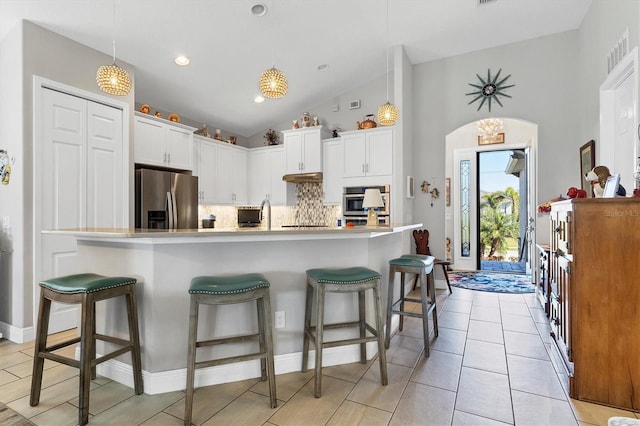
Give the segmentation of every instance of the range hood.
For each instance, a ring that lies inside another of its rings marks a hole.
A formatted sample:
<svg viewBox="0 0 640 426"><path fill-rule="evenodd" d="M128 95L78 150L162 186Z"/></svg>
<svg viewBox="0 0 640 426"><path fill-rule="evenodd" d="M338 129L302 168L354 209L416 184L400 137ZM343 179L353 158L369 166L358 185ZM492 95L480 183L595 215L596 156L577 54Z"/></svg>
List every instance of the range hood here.
<svg viewBox="0 0 640 426"><path fill-rule="evenodd" d="M323 174L322 172L316 172L312 173L288 174L283 176L282 180L286 182L297 183L307 183L322 182Z"/></svg>

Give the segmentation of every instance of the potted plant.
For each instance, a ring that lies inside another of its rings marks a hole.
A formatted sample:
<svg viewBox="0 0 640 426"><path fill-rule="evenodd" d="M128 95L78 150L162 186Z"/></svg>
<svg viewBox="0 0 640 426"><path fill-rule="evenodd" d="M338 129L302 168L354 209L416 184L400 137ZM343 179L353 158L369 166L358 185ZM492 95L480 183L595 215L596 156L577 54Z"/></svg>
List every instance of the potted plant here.
<svg viewBox="0 0 640 426"><path fill-rule="evenodd" d="M265 134L264 137L267 141L268 146L269 145L277 145L279 140L279 136L277 132L273 129L269 129Z"/></svg>

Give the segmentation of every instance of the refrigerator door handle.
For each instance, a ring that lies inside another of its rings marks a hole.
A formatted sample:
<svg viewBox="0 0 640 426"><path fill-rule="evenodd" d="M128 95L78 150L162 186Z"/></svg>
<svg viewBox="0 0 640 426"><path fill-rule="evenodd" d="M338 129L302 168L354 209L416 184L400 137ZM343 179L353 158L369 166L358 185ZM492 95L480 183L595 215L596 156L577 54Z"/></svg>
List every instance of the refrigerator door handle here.
<svg viewBox="0 0 640 426"><path fill-rule="evenodd" d="M174 203L173 196L172 192L167 191L166 196L168 215L168 229L173 229L175 228L174 219Z"/></svg>
<svg viewBox="0 0 640 426"><path fill-rule="evenodd" d="M178 212L176 199L176 195L174 191L171 191L171 196L173 211L173 225L172 229L177 229L178 227Z"/></svg>

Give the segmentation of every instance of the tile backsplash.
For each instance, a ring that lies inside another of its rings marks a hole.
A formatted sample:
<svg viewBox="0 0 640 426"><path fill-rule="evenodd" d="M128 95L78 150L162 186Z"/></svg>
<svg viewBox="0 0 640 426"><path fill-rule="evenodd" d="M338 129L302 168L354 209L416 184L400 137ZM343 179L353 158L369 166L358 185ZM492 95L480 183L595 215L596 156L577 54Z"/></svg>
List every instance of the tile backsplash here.
<svg viewBox="0 0 640 426"><path fill-rule="evenodd" d="M341 205L323 205L323 192L322 183L296 183L296 206L272 206L272 227L278 227L284 225L318 225L335 226L342 213ZM235 206L215 205L201 206L199 208L199 219L205 218L212 214L216 216L215 228L235 228L237 224L237 212ZM198 226L201 227L201 219Z"/></svg>

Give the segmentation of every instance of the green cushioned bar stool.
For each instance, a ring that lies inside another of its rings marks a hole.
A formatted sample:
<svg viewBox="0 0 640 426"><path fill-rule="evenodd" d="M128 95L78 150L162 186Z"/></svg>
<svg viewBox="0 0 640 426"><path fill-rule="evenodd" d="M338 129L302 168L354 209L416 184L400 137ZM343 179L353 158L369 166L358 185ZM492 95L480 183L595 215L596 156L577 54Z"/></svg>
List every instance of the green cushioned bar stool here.
<svg viewBox="0 0 640 426"><path fill-rule="evenodd" d="M255 359L260 359L261 365L261 379L269 381L270 404L272 409L277 407L275 378L270 296L269 288L271 283L261 274L255 273L224 276L202 276L193 278L189 289L190 299L190 309L185 414L184 425L191 425L194 390L195 373L196 369ZM224 305L251 302L255 300L257 305L258 332L221 338L198 341L197 336L199 309L200 305ZM255 340L258 342L258 351L252 353L196 362L196 348L229 343L243 342Z"/></svg>
<svg viewBox="0 0 640 426"><path fill-rule="evenodd" d="M311 269L306 272L307 276L306 298L303 347L302 372L306 371L308 367L308 357L310 340L314 341L315 351L315 397L319 398L321 394L322 356L323 348L327 348L346 345L360 344L360 351L361 363L366 363L366 343L375 340L378 344L378 354L380 367L381 385L387 385L388 381L383 326L383 314L380 290L380 281L381 275L377 272L364 267L353 267L342 269L327 269L323 268ZM357 321L353 321L328 324L324 324L324 301L326 292L345 293L358 293L359 316ZM323 330L358 326L360 337L327 342L324 341ZM365 290L373 290L376 329L366 322L365 313ZM314 294L314 289L316 294L315 303L316 322L313 326L311 322Z"/></svg>
<svg viewBox="0 0 640 426"><path fill-rule="evenodd" d="M387 307L385 347L389 347L391 335L391 321L393 313L400 315L399 330L402 331L404 316L408 316L422 318L423 325L424 353L426 358L430 355L429 342L429 327L428 318L431 313L433 317L434 337L438 337L438 329L435 286L434 274L433 269L435 257L426 255L404 255L389 262L389 278ZM420 283L421 299L407 297L405 293L405 274L414 274L419 277ZM417 313L405 309L405 302L421 303L421 312ZM400 290L399 297L396 301L394 294L394 282L396 273L400 273Z"/></svg>
<svg viewBox="0 0 640 426"><path fill-rule="evenodd" d="M83 273L50 279L40 282L40 297L35 344L33 369L30 398L30 405L35 406L39 404L44 362L47 359L71 366L79 368L79 411L78 424L83 425L89 422L89 402L90 380L96 378L96 365L131 351L135 395L143 393L143 385L136 299L136 279L128 277L111 277L88 273ZM52 301L68 304L81 304L81 314L80 336L51 346L47 346L48 327ZM120 296L125 296L129 330L129 340L96 333L96 302ZM115 344L122 347L96 359L96 339ZM80 350L79 361L53 352L80 342Z"/></svg>

